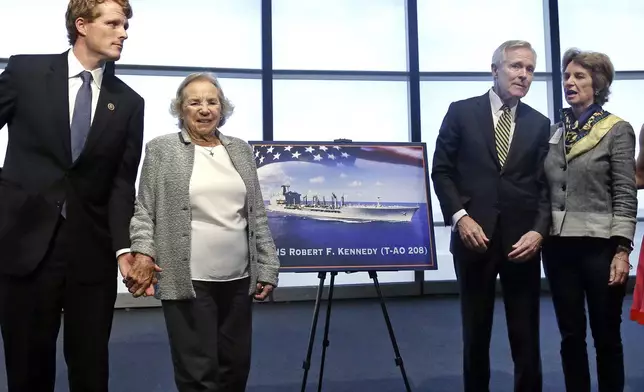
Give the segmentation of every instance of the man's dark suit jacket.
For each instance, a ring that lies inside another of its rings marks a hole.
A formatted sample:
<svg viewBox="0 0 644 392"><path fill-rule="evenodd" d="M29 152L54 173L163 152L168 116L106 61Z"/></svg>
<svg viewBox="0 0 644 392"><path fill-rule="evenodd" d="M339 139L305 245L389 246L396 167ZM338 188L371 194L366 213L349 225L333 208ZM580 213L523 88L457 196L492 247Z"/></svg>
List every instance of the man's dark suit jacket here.
<svg viewBox="0 0 644 392"><path fill-rule="evenodd" d="M547 236L551 220L548 186L544 171L543 164L548 148L550 120L524 103L519 103L516 112L515 128L506 163L502 169L497 155L493 120L489 92L481 96L455 102L451 104L442 124L437 140L433 163L432 178L446 225L452 225L452 215L463 208L479 224L489 239L496 235L501 239L503 252L510 253L513 244L525 233L532 230L539 232L543 237ZM466 250L457 232L453 234L451 249L454 254Z"/></svg>
<svg viewBox="0 0 644 392"><path fill-rule="evenodd" d="M129 222L133 212L135 196L135 182L142 150L144 102L142 98L114 75L112 66L106 67L90 132L82 153L74 163L71 156L68 88L68 61L67 52L57 55L23 55L11 57L5 70L0 76L0 129L8 123L9 141L5 161L0 177L0 274L20 276L30 274L45 256L61 214L61 208L66 200L66 225L75 235L74 243L70 244L72 259L68 261L80 278L88 282L116 278L116 251L129 247Z"/></svg>

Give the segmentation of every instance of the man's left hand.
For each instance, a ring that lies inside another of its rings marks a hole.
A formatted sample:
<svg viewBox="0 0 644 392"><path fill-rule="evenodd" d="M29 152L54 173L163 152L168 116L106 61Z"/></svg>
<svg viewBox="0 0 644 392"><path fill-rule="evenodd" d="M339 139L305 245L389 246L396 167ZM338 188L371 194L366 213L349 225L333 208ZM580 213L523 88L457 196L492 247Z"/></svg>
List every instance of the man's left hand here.
<svg viewBox="0 0 644 392"><path fill-rule="evenodd" d="M256 291L254 295L254 299L261 301L265 300L272 291L273 291L274 287L272 284L258 282Z"/></svg>
<svg viewBox="0 0 644 392"><path fill-rule="evenodd" d="M121 254L117 259L119 270L123 279L125 279L128 275L131 268L134 263L134 257L131 253L127 253Z"/></svg>
<svg viewBox="0 0 644 392"><path fill-rule="evenodd" d="M520 238L519 241L512 246L512 251L508 255L508 260L516 262L524 262L534 257L541 247L543 239L542 235L535 231L529 231Z"/></svg>

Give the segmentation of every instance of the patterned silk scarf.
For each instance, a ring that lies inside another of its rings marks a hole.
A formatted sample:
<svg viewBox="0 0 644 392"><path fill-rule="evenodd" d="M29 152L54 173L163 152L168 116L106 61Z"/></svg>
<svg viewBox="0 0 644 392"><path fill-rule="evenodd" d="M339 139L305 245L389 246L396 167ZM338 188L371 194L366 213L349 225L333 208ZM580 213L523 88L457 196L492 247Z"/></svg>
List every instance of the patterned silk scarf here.
<svg viewBox="0 0 644 392"><path fill-rule="evenodd" d="M564 108L561 113L563 121L565 133L565 143L566 153L568 154L575 143L576 143L587 135L595 124L606 117L610 115L610 113L606 111L598 104L594 104L589 107L580 115L579 119L576 119L571 108Z"/></svg>

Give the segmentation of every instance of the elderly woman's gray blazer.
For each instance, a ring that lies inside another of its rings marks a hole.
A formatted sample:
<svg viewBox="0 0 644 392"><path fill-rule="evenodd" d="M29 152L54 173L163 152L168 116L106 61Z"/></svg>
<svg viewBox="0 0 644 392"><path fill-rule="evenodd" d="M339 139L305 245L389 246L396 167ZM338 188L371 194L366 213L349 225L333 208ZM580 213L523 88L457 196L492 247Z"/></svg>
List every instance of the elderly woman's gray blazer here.
<svg viewBox="0 0 644 392"><path fill-rule="evenodd" d="M151 256L163 270L158 275L158 284L155 291L155 297L162 300L190 299L195 297L191 276L190 260L191 252L191 214L189 186L193 168L195 147L186 131L156 137L147 144L140 180L138 197L135 206L135 212L130 224L131 251ZM219 138L246 187L247 234L249 249L250 282L249 295L255 292L257 281L277 285L279 262L268 223L251 147L243 140L218 133Z"/></svg>
<svg viewBox="0 0 644 392"><path fill-rule="evenodd" d="M637 210L637 192L635 180L635 135L632 126L618 117L611 114L594 125L589 134L577 142L568 154L565 153L565 134L562 123L552 126L549 150L545 163L545 171L549 182L552 208L552 220L551 235L601 238L622 237L632 241L635 233Z"/></svg>

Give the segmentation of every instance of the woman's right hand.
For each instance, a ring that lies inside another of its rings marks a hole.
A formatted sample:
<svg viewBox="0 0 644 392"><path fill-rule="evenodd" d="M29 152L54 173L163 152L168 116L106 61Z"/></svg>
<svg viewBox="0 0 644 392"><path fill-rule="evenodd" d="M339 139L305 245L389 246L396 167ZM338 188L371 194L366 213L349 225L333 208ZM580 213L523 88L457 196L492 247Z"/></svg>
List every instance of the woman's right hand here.
<svg viewBox="0 0 644 392"><path fill-rule="evenodd" d="M156 273L163 270L157 265L151 257L143 254L135 254L132 265L124 279L124 284L128 287L128 291L135 297L140 297L141 295L150 296L154 296L154 286L157 282Z"/></svg>

